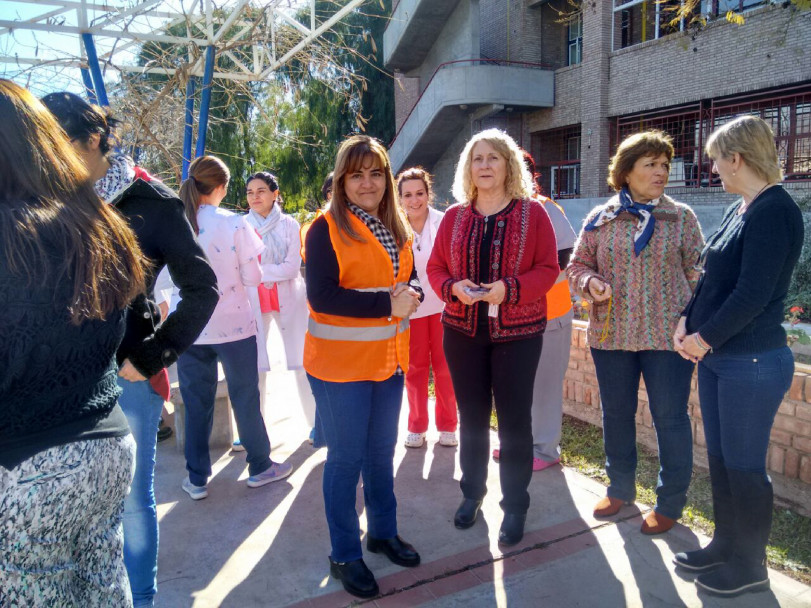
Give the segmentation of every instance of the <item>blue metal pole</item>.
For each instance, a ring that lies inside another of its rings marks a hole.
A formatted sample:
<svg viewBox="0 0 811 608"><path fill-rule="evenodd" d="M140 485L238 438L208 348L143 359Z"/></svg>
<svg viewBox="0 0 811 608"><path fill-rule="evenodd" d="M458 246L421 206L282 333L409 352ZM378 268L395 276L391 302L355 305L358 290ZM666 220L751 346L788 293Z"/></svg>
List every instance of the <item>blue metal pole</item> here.
<svg viewBox="0 0 811 608"><path fill-rule="evenodd" d="M90 72L91 72L96 96L100 105L105 106L109 106L108 100L101 70L99 64L94 41L92 35L88 33L82 33L81 35L87 56Z"/></svg>
<svg viewBox="0 0 811 608"><path fill-rule="evenodd" d="M87 96L89 100L92 104L98 104L91 76L88 68L82 67L80 69L81 73Z"/></svg>
<svg viewBox="0 0 811 608"><path fill-rule="evenodd" d="M195 77L190 75L187 82L186 91L185 116L182 166L182 180L188 179L188 170L191 159L192 149L193 127L194 117L193 119L195 83Z"/></svg>
<svg viewBox="0 0 811 608"><path fill-rule="evenodd" d="M208 124L209 113L215 54L215 46L207 46L206 55L206 62L203 80L198 129L195 157L199 157L205 154L207 128Z"/></svg>

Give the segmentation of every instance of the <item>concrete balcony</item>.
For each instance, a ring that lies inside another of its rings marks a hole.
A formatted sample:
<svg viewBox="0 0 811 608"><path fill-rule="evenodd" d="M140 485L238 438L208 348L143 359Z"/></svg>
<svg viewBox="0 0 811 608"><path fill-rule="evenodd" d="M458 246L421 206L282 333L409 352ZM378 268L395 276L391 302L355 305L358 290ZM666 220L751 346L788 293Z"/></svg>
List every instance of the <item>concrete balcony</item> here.
<svg viewBox="0 0 811 608"><path fill-rule="evenodd" d="M456 135L469 124L470 118L480 118L490 112L511 108L515 111L527 111L554 106L554 71L527 63L486 62L482 60L467 60L443 64L434 74L391 144L389 152L394 172L415 164L431 167L440 158Z"/></svg>
<svg viewBox="0 0 811 608"><path fill-rule="evenodd" d="M421 65L445 26L447 20L458 4L460 0L401 0L395 9L383 36L383 50L384 64L391 70L409 71Z"/></svg>

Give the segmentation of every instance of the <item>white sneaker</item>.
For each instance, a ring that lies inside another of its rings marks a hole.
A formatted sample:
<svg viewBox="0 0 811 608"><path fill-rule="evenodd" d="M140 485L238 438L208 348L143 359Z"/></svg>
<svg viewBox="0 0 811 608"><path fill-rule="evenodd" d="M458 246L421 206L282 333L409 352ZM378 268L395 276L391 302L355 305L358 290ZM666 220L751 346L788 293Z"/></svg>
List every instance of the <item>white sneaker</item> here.
<svg viewBox="0 0 811 608"><path fill-rule="evenodd" d="M208 495L207 489L207 485L199 486L193 484L187 476L182 483L182 489L190 496L192 500L200 500L206 498Z"/></svg>
<svg viewBox="0 0 811 608"><path fill-rule="evenodd" d="M272 482L278 481L285 478L291 474L292 470L292 465L287 462L283 463L272 463L270 467L258 475L250 476L247 482L248 487L253 488L257 488Z"/></svg>
<svg viewBox="0 0 811 608"><path fill-rule="evenodd" d="M423 446L425 442L425 433L409 433L404 443L405 447L410 448L419 448Z"/></svg>
<svg viewBox="0 0 811 608"><path fill-rule="evenodd" d="M455 432L440 432L440 436L439 441L440 445L448 447L454 447L458 445L458 441Z"/></svg>
<svg viewBox="0 0 811 608"><path fill-rule="evenodd" d="M245 447L241 444L241 440L237 439L232 444L231 450L235 452L242 452L246 451Z"/></svg>

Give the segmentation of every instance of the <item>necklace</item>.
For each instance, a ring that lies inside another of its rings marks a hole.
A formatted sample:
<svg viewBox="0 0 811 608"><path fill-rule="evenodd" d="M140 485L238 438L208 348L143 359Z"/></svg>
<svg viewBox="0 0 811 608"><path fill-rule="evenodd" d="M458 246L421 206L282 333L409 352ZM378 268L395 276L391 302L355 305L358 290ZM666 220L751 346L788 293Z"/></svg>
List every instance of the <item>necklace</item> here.
<svg viewBox="0 0 811 608"><path fill-rule="evenodd" d="M770 181L764 185L754 196L748 203L744 201L740 207L737 212L738 215L743 215L753 203L760 195L762 193L768 188L773 185Z"/></svg>

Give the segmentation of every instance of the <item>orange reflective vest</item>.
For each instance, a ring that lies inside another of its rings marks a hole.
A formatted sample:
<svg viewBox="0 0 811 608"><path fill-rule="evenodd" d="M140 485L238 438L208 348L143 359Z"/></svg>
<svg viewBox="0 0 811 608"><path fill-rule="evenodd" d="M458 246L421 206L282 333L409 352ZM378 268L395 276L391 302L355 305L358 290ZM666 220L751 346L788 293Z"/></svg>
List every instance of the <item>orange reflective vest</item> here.
<svg viewBox="0 0 811 608"><path fill-rule="evenodd" d="M571 295L568 282L565 276L559 279L547 293L546 296L547 320L551 320L562 316L569 312L572 308L572 304ZM539 195L539 200L545 205L550 203L556 206L565 217L565 213L561 207L551 199Z"/></svg>
<svg viewBox="0 0 811 608"><path fill-rule="evenodd" d="M399 366L405 373L408 369L410 328L408 320L395 317L359 318L334 315L317 312L310 307L310 316L305 340L304 367L308 373L322 380L334 382L381 381L391 377ZM399 252L399 271L395 280L390 256L364 223L351 213L347 215L354 229L366 242L360 242L339 233L331 212L323 214L328 224L331 242L337 258L339 269L339 285L344 288L362 291L391 291L397 283L407 283L414 267L410 238Z"/></svg>

